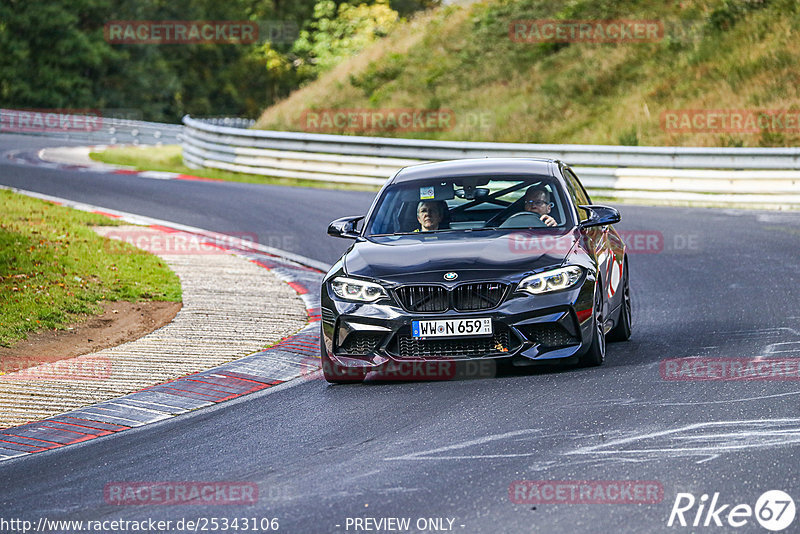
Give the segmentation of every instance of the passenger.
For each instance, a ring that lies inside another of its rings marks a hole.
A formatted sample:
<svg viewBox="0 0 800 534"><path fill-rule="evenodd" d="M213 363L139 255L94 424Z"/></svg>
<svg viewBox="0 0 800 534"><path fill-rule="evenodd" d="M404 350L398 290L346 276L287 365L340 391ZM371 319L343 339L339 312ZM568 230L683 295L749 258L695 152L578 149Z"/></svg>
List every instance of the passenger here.
<svg viewBox="0 0 800 534"><path fill-rule="evenodd" d="M540 186L533 186L527 189L525 196L524 210L533 213L540 215L540 219L549 227L558 226L556 220L549 214L553 205L550 199L550 193L545 189Z"/></svg>
<svg viewBox="0 0 800 534"><path fill-rule="evenodd" d="M445 203L441 201L420 201L417 207L417 219L420 225L420 229L414 231L426 232L439 230L444 216L444 212L447 208Z"/></svg>

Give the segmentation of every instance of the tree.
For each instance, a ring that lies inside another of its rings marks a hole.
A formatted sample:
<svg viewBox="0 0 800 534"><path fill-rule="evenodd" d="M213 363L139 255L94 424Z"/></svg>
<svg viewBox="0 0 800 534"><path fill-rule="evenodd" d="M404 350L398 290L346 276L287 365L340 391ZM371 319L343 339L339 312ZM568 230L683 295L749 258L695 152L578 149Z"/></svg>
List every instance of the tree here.
<svg viewBox="0 0 800 534"><path fill-rule="evenodd" d="M387 0L378 0L373 4L352 5L346 2L338 5L331 0L321 0L315 5L312 19L300 35L293 48L293 52L298 55L302 75L314 76L332 67L343 59L360 51L376 40L386 35L400 21L399 14L390 7Z"/></svg>
<svg viewBox="0 0 800 534"><path fill-rule="evenodd" d="M169 0L50 0L41 3L28 0L1 0L0 5L0 106L14 108L71 109L129 109L145 120L176 122L186 113L200 116L225 115L257 117L263 108L288 94L303 82L386 34L400 18L385 0L355 5L329 0ZM245 20L269 24L293 24L304 29L297 42L261 42L250 44L109 44L104 35L104 24L116 20L140 21L179 20ZM395 0L407 10L439 0Z"/></svg>
<svg viewBox="0 0 800 534"><path fill-rule="evenodd" d="M103 39L102 22L110 11L108 0L76 0L35 3L24 0L5 0L0 5L0 105L9 107L58 108L94 107L97 103L95 87L97 79L103 75L107 64L118 56Z"/></svg>

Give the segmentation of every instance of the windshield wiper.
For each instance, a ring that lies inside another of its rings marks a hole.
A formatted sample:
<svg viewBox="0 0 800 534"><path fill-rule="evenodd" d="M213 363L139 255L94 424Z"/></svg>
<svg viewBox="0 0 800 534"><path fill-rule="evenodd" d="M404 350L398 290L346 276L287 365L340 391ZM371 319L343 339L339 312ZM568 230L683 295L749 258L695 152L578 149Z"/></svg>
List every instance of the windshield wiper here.
<svg viewBox="0 0 800 534"><path fill-rule="evenodd" d="M461 231L470 230L468 229L442 229L440 230L436 230L424 232L420 231L408 232L399 232L388 234L371 234L367 237L380 237L399 236L412 235L410 236L427 235L437 233L457 232Z"/></svg>
<svg viewBox="0 0 800 534"><path fill-rule="evenodd" d="M366 237L388 237L392 236L413 235L414 235L420 232L418 232L398 232L394 233L371 234L370 235Z"/></svg>

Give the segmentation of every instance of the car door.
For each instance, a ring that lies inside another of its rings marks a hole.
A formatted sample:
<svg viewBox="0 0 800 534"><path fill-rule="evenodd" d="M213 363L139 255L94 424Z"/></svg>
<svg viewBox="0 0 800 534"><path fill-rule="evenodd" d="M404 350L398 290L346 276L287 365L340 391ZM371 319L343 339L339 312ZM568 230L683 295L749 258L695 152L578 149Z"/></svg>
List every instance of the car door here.
<svg viewBox="0 0 800 534"><path fill-rule="evenodd" d="M608 226L580 229L585 241L585 248L592 251L597 263L604 296L603 300L604 304L603 316L607 317L609 297L609 270L611 262L611 256L608 244ZM586 212L577 206L582 205L590 205L591 201L573 171L567 167L563 167L562 172L565 179L570 196L577 209L579 220L586 219Z"/></svg>
<svg viewBox="0 0 800 534"><path fill-rule="evenodd" d="M594 234L590 236L590 240L595 247L595 252L602 277L603 287L608 307L606 312L616 309L622 302L623 294L621 287L625 256L625 250L624 243L619 235L611 225L587 229L587 233L591 230L595 230ZM564 168L568 183L572 183L577 197L580 204L592 204L591 199L576 175L570 168ZM605 318L610 317L607 312Z"/></svg>

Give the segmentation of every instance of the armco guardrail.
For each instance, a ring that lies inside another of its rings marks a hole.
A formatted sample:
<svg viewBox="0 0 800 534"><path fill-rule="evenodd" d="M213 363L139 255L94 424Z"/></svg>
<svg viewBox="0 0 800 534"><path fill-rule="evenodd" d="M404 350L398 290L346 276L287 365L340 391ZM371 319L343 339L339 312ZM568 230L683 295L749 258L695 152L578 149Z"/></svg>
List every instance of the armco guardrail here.
<svg viewBox="0 0 800 534"><path fill-rule="evenodd" d="M30 110L0 109L0 133L14 133L52 137L96 144L141 144L145 145L176 144L180 142L180 136L184 126L177 124L157 123L103 116L99 113L95 114L77 114L67 113L57 110Z"/></svg>
<svg viewBox="0 0 800 534"><path fill-rule="evenodd" d="M380 185L400 167L426 161L478 157L544 157L561 159L574 166L582 180L594 195L626 199L691 204L785 208L800 208L800 148L710 148L524 144L460 142L348 136L253 130L186 117L184 121L183 149L185 164L195 168L211 168L279 177Z"/></svg>
<svg viewBox="0 0 800 534"><path fill-rule="evenodd" d="M361 184L380 185L400 167L426 161L475 157L549 157L561 159L571 164L594 195L653 202L777 208L800 208L800 148L707 148L524 144L459 142L348 136L251 130L252 120L227 118L198 120L187 116L182 120L186 126L55 112L0 109L0 133L22 133L54 137L96 144L173 144L183 141L184 161L193 168L213 168L260 175Z"/></svg>

